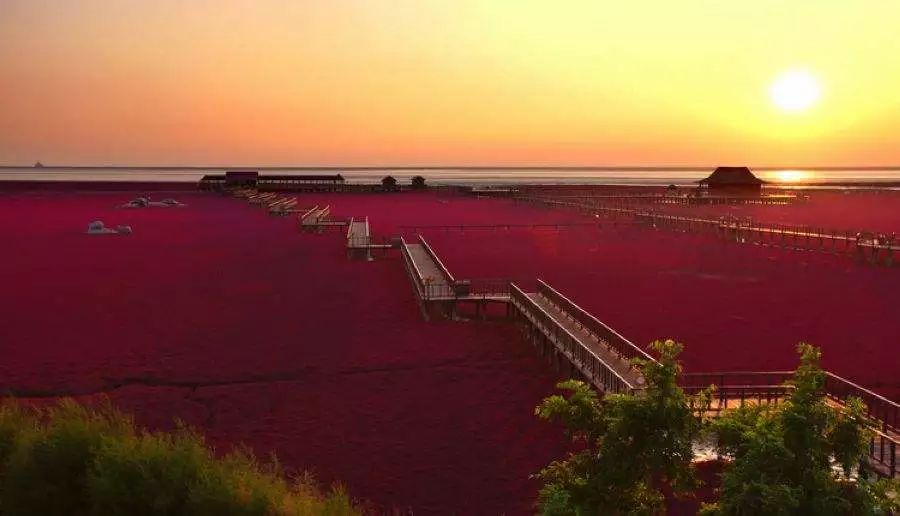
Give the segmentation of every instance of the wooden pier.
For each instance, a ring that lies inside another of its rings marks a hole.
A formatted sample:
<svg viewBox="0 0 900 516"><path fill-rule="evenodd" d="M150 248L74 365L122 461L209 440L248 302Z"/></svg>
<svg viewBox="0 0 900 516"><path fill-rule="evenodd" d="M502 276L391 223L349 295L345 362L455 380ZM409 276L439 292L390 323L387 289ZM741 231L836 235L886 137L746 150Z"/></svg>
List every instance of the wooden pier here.
<svg viewBox="0 0 900 516"><path fill-rule="evenodd" d="M362 258L368 261L373 260L372 251L375 250L387 251L393 249L398 249L400 246L399 240L389 243L373 243L369 223L368 216L363 219L359 220L352 218L348 221L347 241L347 245L348 258Z"/></svg>
<svg viewBox="0 0 900 516"><path fill-rule="evenodd" d="M351 218L348 224L347 239L347 246L348 258L363 258L367 260L371 260L371 238L368 217L364 219L358 220Z"/></svg>
<svg viewBox="0 0 900 516"><path fill-rule="evenodd" d="M269 203L268 208L269 215L278 216L285 216L294 212L298 203L297 199L293 197L280 197Z"/></svg>
<svg viewBox="0 0 900 516"><path fill-rule="evenodd" d="M648 227L679 232L710 233L735 243L777 247L787 250L828 252L826 253L849 255L867 263L893 265L900 256L900 245L893 234L889 235L870 231L860 232L740 220L732 216L710 218L676 215L639 209L611 207L598 203L575 202L543 197L518 197L521 201L574 210L584 213L609 218L615 222L626 220L639 223Z"/></svg>
<svg viewBox="0 0 900 516"><path fill-rule="evenodd" d="M349 221L341 220L330 220L330 205L323 207L315 206L302 214L298 217L298 221L302 230L306 232L315 232L320 234L327 229L340 229L347 225Z"/></svg>

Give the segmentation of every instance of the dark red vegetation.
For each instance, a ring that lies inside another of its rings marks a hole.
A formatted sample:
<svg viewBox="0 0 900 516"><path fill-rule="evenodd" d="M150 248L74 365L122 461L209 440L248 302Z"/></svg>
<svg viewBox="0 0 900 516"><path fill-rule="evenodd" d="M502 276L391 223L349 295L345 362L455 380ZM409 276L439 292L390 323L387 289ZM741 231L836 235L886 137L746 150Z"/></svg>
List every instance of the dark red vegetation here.
<svg viewBox="0 0 900 516"><path fill-rule="evenodd" d="M120 210L113 207L130 199L131 192L80 195L48 192L0 197L0 231L6 243L0 259L5 295L0 297L0 389L27 398L106 394L143 424L169 429L175 416L200 427L220 447L244 441L263 454L274 451L288 468L313 468L324 481L345 480L353 494L385 506L412 507L417 514L528 514L539 485L526 477L564 452L563 433L533 416L534 406L552 390L557 377L508 324L422 321L399 259L352 263L345 259L341 234L302 235L293 218L273 218L239 200L193 193L163 193L188 204L187 208ZM793 368L796 343L802 339L823 347L826 368L900 399L900 353L895 345L899 277L894 270L856 264L849 258L722 243L709 237L618 226L569 212L430 192L380 195L299 195L301 206L330 204L335 217L369 216L376 236L412 235L411 225L602 223L603 228L422 230L453 273L460 278L499 277L515 279L529 289L540 276L637 344L671 335L687 344L683 358L689 371ZM86 236L83 230L97 217L109 226L132 225L133 236ZM859 203L860 210L888 210L887 205ZM879 220L867 211L860 219Z"/></svg>
<svg viewBox="0 0 900 516"><path fill-rule="evenodd" d="M385 506L412 507L417 514L527 514L540 484L527 478L564 450L562 433L533 416L534 407L552 390L557 377L509 325L422 321L400 261L347 262L339 235L302 235L292 219L272 218L240 201L209 195L170 194L187 208L126 210L113 209L130 195L25 194L0 200L0 228L5 242L2 263L5 293L0 299L0 391L27 398L107 393L119 407L134 413L138 423L169 429L175 416L200 427L220 448L243 441L263 454L274 451L289 468L312 468L323 481L345 480L352 494ZM133 236L83 235L88 223L97 217L110 226L130 224Z"/></svg>
<svg viewBox="0 0 900 516"><path fill-rule="evenodd" d="M795 193L803 200L787 206L767 205L716 205L694 206L661 206L663 211L695 214L699 216L716 216L728 214L743 218L748 216L756 220L775 223L811 226L819 228L856 231L870 231L888 233L900 231L900 191L872 190L848 190L846 194L841 191L827 190L829 191L800 191Z"/></svg>
<svg viewBox="0 0 900 516"><path fill-rule="evenodd" d="M459 278L506 277L532 288L535 276L546 280L635 343L643 345L657 338L674 337L687 344L682 358L688 371L785 370L795 367L795 345L801 340L823 347L825 368L895 399L900 399L900 349L895 345L900 308L895 299L900 287L900 276L895 269L859 264L849 257L727 243L705 235L687 235L620 225L616 227L602 220L603 228L491 231L425 232L426 237L452 272Z"/></svg>

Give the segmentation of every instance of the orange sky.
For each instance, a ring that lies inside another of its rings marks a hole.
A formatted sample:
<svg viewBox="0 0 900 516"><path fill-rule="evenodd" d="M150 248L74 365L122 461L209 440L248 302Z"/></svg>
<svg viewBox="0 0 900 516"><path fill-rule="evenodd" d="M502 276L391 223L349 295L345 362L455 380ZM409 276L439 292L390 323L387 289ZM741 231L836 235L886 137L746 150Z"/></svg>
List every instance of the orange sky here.
<svg viewBox="0 0 900 516"><path fill-rule="evenodd" d="M900 165L900 38L895 36L900 7L898 0L823 1L819 0L661 0L532 2L509 0L0 0L0 163L160 165L669 165L749 164L753 166L852 165ZM768 97L768 86L779 73L800 66L822 80L822 103L807 111L791 115L778 110Z"/></svg>

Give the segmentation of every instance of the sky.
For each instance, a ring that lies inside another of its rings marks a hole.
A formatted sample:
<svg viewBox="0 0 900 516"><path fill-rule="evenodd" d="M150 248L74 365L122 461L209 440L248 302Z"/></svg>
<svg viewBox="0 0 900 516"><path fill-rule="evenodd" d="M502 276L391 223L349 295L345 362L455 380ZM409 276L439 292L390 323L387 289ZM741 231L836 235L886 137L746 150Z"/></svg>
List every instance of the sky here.
<svg viewBox="0 0 900 516"><path fill-rule="evenodd" d="M900 166L900 39L896 35L900 4L897 0L612 0L0 0L0 164L90 165L499 166L710 166L722 164L761 166ZM777 75L789 70L805 70L820 82L821 99L806 111L786 112L770 99L769 90Z"/></svg>

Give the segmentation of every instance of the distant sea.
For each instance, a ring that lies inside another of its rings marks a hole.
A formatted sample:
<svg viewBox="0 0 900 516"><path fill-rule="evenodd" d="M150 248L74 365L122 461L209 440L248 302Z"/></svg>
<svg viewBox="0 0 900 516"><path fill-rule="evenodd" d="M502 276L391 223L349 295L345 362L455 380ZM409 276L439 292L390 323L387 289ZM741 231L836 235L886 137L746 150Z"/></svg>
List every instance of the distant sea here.
<svg viewBox="0 0 900 516"><path fill-rule="evenodd" d="M408 182L411 177L421 174L430 184L445 185L497 185L526 183L537 184L603 184L648 186L673 184L688 185L709 175L712 169L664 168L500 168L487 167L455 168L338 168L293 168L237 167L218 168L208 167L46 167L41 168L29 167L0 167L0 180L55 181L88 181L195 182L206 174L221 174L228 170L259 170L261 174L276 175L307 174L341 174L347 181L362 183L378 183L383 176L390 175L402 182ZM895 183L889 186L900 186L900 168L869 168L859 169L754 169L754 173L762 179L789 184L818 184L839 185L844 184Z"/></svg>

